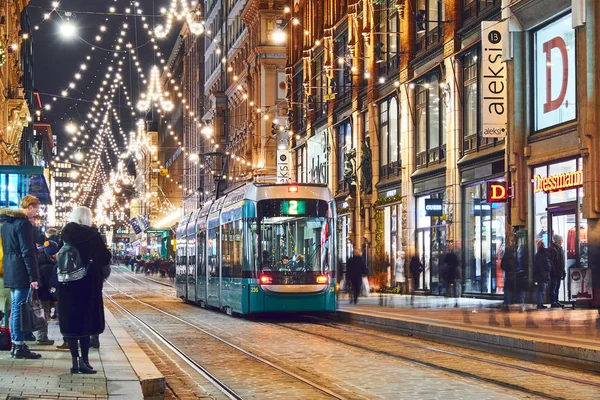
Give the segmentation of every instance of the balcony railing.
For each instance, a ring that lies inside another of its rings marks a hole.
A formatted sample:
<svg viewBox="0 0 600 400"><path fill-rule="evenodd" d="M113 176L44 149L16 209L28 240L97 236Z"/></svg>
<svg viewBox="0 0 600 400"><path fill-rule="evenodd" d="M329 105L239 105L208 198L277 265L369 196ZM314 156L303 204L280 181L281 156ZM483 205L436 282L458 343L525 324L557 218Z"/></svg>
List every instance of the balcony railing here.
<svg viewBox="0 0 600 400"><path fill-rule="evenodd" d="M443 146L438 147L416 154L416 161L415 159L417 169L421 168L425 168L431 164L439 163L444 160L445 160L446 156L446 145L441 145Z"/></svg>
<svg viewBox="0 0 600 400"><path fill-rule="evenodd" d="M394 178L400 176L401 172L401 161L396 161L398 162L393 162L383 166L380 166L379 173L380 171L380 178L383 179L387 179Z"/></svg>

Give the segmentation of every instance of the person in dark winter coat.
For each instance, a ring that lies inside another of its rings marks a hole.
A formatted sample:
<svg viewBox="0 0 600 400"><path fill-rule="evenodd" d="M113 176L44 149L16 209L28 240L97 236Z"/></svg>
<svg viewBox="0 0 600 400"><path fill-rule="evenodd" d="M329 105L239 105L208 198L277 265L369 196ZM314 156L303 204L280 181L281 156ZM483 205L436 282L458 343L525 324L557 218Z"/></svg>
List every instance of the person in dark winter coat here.
<svg viewBox="0 0 600 400"><path fill-rule="evenodd" d="M54 272L56 254L58 251L58 244L53 241L45 241L43 246L38 247L38 262L40 270L40 280L39 284L38 297L42 304L47 318L50 317L51 304L56 301L54 291L58 283L55 278L55 270ZM47 327L37 332L37 337L36 344L43 345L53 345L55 341L48 339L48 328Z"/></svg>
<svg viewBox="0 0 600 400"><path fill-rule="evenodd" d="M563 242L562 236L554 234L553 241L550 247L550 257L552 264L552 269L550 283L550 290L549 290L551 301L551 307L554 308L563 307L559 302L559 291L562 280L566 277L565 260L565 254L562 246Z"/></svg>
<svg viewBox="0 0 600 400"><path fill-rule="evenodd" d="M419 279L420 275L423 270L423 266L420 259L417 255L415 255L411 257L411 258L409 267L413 281L414 287L413 285L413 290L415 290L419 288Z"/></svg>
<svg viewBox="0 0 600 400"><path fill-rule="evenodd" d="M505 275L504 280L504 308L508 310L516 294L517 286L517 273L519 268L517 256L514 250L514 238L512 238L510 244L505 247L504 254L501 261L501 268L504 272Z"/></svg>
<svg viewBox="0 0 600 400"><path fill-rule="evenodd" d="M446 288L446 296L456 298L460 297L460 289L462 285L461 280L460 262L457 255L454 252L450 251L445 254L443 259L444 267L444 271L443 276L445 280ZM455 306L458 306L458 299L455 304Z"/></svg>
<svg viewBox="0 0 600 400"><path fill-rule="evenodd" d="M88 355L90 346L90 336L102 333L105 327L105 323L102 293L103 280L107 274L103 274L103 267L110 265L111 256L98 230L92 226L92 214L89 208L79 206L72 211L71 220L62 230L61 239L63 243L67 243L75 247L79 253L81 260L85 265L89 263L86 275L82 279L59 284L57 292L58 296L59 324L62 335L67 339L72 357L71 373L84 373L88 374L96 372L89 363ZM81 359L78 350L78 342L81 346Z"/></svg>
<svg viewBox="0 0 600 400"><path fill-rule="evenodd" d="M363 258L361 255L360 250L355 249L352 257L348 260L346 268L346 279L351 283L352 287L352 297L351 301L355 304L357 303L362 283L362 277L366 275L366 266Z"/></svg>
<svg viewBox="0 0 600 400"><path fill-rule="evenodd" d="M37 289L39 282L39 269L37 261L37 254L34 236L34 228L30 221L36 216L41 204L38 198L31 195L23 196L20 209L0 209L0 216L3 257L2 261L4 270L4 288L11 288L11 296L12 300L10 321L11 337L14 350L12 356L18 358L38 359L41 355L31 352L25 343L25 336L20 327L20 320L21 316L20 309L21 304L25 303L30 289Z"/></svg>
<svg viewBox="0 0 600 400"><path fill-rule="evenodd" d="M543 303L543 298L547 285L550 280L551 269L552 267L548 252L542 240L538 238L537 245L538 249L534 261L534 280L538 283L537 298L537 308L541 309L548 308Z"/></svg>

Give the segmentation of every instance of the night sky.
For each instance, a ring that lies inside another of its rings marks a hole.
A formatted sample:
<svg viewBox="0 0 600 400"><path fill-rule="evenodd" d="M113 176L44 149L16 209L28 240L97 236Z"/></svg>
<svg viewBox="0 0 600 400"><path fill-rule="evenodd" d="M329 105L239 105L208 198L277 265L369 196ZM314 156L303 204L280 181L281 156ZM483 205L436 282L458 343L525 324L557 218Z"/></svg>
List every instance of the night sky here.
<svg viewBox="0 0 600 400"><path fill-rule="evenodd" d="M147 76L151 66L155 63L159 65L160 60L154 60L153 44L149 42L149 35L143 27L141 16L124 15L126 7L141 8L148 24L152 26L162 23L165 17L159 15L160 8L169 6L170 0L138 0L139 7L131 6L132 2L125 0L61 0L58 8L60 16L67 18L66 12L72 12L70 19L78 27L77 36L71 39L65 39L59 33L59 25L62 19L54 12L49 20L43 20L43 15L51 11L52 0L32 0L27 10L30 19L32 36L34 41L34 62L35 88L41 95L43 104L51 104L51 111L44 111L47 121L53 125L54 133L59 135L59 152L67 137L63 127L69 119L79 124L89 111L93 99L98 89L107 65L113 57L113 53L99 48L114 49L123 22L127 20L130 27L122 45L130 41L137 47L143 72ZM138 76L136 66L124 63L122 74L136 104L140 87L143 91L145 87ZM168 38L157 41L164 58L168 59L174 42L182 25L175 24ZM114 101L122 112L122 125L125 132L132 130L134 119L123 97ZM68 87L70 82L76 82L76 90L69 90L68 98L61 98L61 92ZM82 72L82 80L75 80L73 75L78 72ZM109 7L116 7L116 14L109 14ZM88 70L80 71L79 67L84 62ZM99 28L103 24L107 30L101 34ZM99 43L94 39L99 34L103 36ZM85 60L88 55L92 56L92 60ZM92 46L97 46L95 51L90 50ZM39 30L33 29L37 25Z"/></svg>

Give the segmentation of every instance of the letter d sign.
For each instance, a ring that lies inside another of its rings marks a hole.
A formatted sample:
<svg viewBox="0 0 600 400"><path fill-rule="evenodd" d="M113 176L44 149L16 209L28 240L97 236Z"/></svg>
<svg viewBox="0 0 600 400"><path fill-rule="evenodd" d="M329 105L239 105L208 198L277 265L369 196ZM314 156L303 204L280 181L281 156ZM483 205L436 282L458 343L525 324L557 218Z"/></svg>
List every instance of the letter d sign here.
<svg viewBox="0 0 600 400"><path fill-rule="evenodd" d="M487 182L487 203L506 203L508 196L507 184L504 182Z"/></svg>

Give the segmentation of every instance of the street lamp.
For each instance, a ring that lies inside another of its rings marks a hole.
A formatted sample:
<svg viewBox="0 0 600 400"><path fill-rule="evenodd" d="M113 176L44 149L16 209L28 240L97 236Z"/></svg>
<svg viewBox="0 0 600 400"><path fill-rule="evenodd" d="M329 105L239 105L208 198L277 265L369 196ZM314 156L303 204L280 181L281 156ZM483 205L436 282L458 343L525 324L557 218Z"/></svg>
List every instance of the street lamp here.
<svg viewBox="0 0 600 400"><path fill-rule="evenodd" d="M77 126L71 121L70 121L66 124L65 128L66 132L72 134L74 134L77 130Z"/></svg>
<svg viewBox="0 0 600 400"><path fill-rule="evenodd" d="M63 38L67 39L71 39L72 38L76 35L77 29L76 25L72 23L73 22L67 20L62 23L59 28L59 32Z"/></svg>

